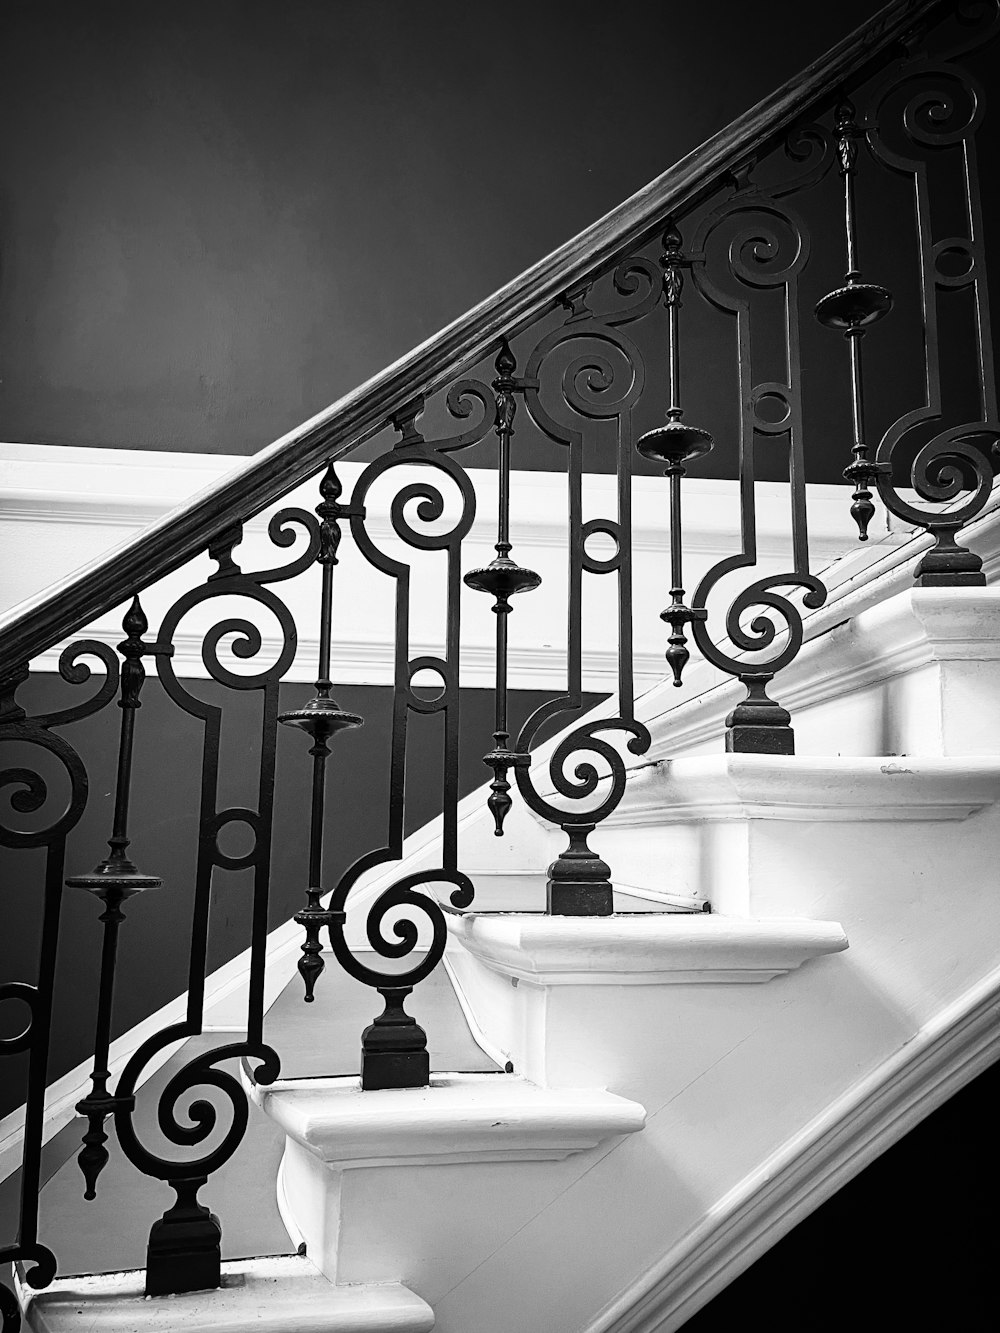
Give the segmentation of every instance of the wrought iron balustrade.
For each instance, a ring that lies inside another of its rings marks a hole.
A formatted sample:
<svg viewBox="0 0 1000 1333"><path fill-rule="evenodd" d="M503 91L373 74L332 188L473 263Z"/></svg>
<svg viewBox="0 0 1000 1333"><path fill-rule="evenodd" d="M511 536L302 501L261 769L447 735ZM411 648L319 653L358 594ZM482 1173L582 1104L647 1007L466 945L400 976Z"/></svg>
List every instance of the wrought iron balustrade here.
<svg viewBox="0 0 1000 1333"><path fill-rule="evenodd" d="M52 1281L58 1261L37 1231L43 1121L64 888L92 893L104 910L91 1087L76 1109L87 1120L79 1161L89 1199L108 1160L109 1117L121 1150L141 1172L172 1185L177 1201L151 1229L146 1273L150 1295L219 1284L220 1225L198 1194L239 1145L249 1119L245 1092L225 1062L240 1059L258 1084L278 1077L281 1055L264 1041L265 965L280 726L305 732L300 762L311 765L311 802L294 834L309 845L301 912L304 1000L323 982L325 942L339 967L380 994L382 1009L360 1037L363 1088L423 1086L430 1075L425 1032L404 1007L444 954L447 911L472 907L475 886L464 864L458 823L462 618L495 615L494 731L481 737L490 823L498 837L516 801L566 835L567 846L549 868L548 912L605 916L613 910L612 869L599 855L599 826L624 797L628 755L641 756L651 743L633 683L632 495L637 476L665 474L664 674L680 687L693 651L746 688L727 720L728 750L792 754L791 717L778 701L781 673L803 643L803 614L827 596L808 554L806 463L820 451L837 450L854 493L850 509L864 541L875 514L871 485L888 511L934 536L915 576L920 584L981 584L981 563L958 536L987 501L1000 437L976 142L987 121L975 65L998 26L998 8L896 3L801 80L478 312L133 545L0 628L0 737L19 749L0 777L8 798L0 845L27 853L42 907L37 971L0 984L0 1000L27 1007L27 1026L0 1041L0 1054L28 1056L19 1236L0 1251L36 1287ZM130 816L135 785L156 779L139 763L143 701L157 689L201 732L186 1017L145 1040L112 1083L109 1061L120 950L147 893L171 893L170 867L144 866L143 833ZM393 589L391 741L385 783L385 838L331 878L329 850L345 812L329 806L326 780L343 734L366 720L337 702L338 603L352 595L340 565L344 542ZM512 532L511 469L548 449L567 482L565 684L514 732L510 721L509 652L520 603L540 587L539 575L520 563ZM159 1094L160 1148L141 1142L134 1116L138 1089L169 1047L203 1032L213 887L226 872L245 872L252 884L246 1037L195 1055ZM365 932L384 970L362 962L347 930L352 892L402 859L408 735L415 716L440 719L440 855L437 865L400 873L368 907ZM259 696L253 804L231 803L221 777L223 708L180 678L173 653L182 620L221 608L201 636L204 667L219 690ZM728 465L739 486L741 523L732 552L685 588L684 478L690 468ZM117 703L121 713L109 853L89 872L72 838L90 798L90 777L71 728ZM127 599L118 649L92 637L68 645L58 670L70 692L90 684L92 693L57 712L31 714L19 701L33 656ZM863 396L862 339L898 339L905 310L915 311L923 400L891 412L892 395ZM613 706L585 717L585 581L611 578L614 589L617 684ZM285 585L317 582L318 668L314 696L301 707L283 708L279 688L297 654L297 629ZM785 572L757 577L756 482L781 474L787 483L790 562ZM282 508L269 519L270 543L291 553L284 565L246 571L237 558L245 521L315 473L315 508ZM440 556L446 617L438 651L413 653L414 564L427 552ZM477 507L470 465L497 470L496 557L483 566L466 558ZM215 568L170 605L151 636L144 602L159 578L206 551ZM890 176L913 194L909 218L891 217L895 250L859 240ZM596 467L615 476L614 512L585 516L582 478ZM337 460L374 438L364 468L346 495ZM370 496L379 487L390 489L391 540L369 523ZM975 363L975 402L954 380L955 341ZM63 774L65 804L26 754L34 749ZM808 362L802 348L833 329L848 343ZM278 650L267 660L253 609L278 625ZM548 766L532 767L532 745L558 732ZM877 260L902 271L913 292L893 292ZM249 850L224 850L231 828L249 834ZM17 1311L3 1292L4 1332L16 1325ZM431 697L417 679L429 673L440 683Z"/></svg>

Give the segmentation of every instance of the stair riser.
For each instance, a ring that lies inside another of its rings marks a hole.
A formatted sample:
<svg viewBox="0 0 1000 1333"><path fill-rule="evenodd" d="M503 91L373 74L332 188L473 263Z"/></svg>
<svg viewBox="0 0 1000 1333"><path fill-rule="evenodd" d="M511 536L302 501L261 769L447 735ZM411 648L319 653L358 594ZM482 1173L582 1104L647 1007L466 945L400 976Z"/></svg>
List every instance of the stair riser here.
<svg viewBox="0 0 1000 1333"><path fill-rule="evenodd" d="M658 893L687 893L711 903L713 912L735 916L809 916L849 921L859 906L855 896L840 887L836 909L821 893L816 910L805 909L804 886L865 884L873 866L903 870L937 860L939 845L954 845L959 864L973 856L969 874L980 870L962 827L1000 797L1000 761L989 758L963 760L892 757L882 761L799 757L760 764L717 756L661 762L637 772L618 811L602 826L599 847L616 877Z"/></svg>
<svg viewBox="0 0 1000 1333"><path fill-rule="evenodd" d="M491 944L488 920L478 933L474 921L456 926L449 961L476 1023L522 1074L551 1086L601 1085L650 1105L670 1089L651 1077L650 1033L665 1071L685 1066L691 1041L701 1039L707 1007L732 1017L734 1039L749 1007L789 1002L828 969L843 969L863 995L870 985L906 1017L922 1020L934 998L914 974L977 977L991 967L1000 930L1000 902L985 886L996 882L992 850L1000 845L1000 808L995 804L997 775L972 777L956 764L951 781L926 780L899 764L873 783L884 799L880 811L866 780L856 797L865 803L866 819L766 818L763 804L754 816L701 824L697 842L686 824L670 825L657 834L664 874L673 874L677 861L670 849L674 834L687 849L696 885L725 913L741 917L749 904L754 918L850 922L850 952L840 959L820 959L767 986L721 985L722 981L761 981L790 966L771 955L721 951L698 975L683 973L683 962L671 964L671 976L648 975L649 985L622 959L619 985L598 954L589 984L570 984L581 968L555 941L545 951L499 949ZM648 830L618 829L622 847ZM908 949L916 950L919 961L899 964ZM704 918L725 927L726 916ZM673 917L678 929L691 918ZM464 930L470 948L458 942Z"/></svg>
<svg viewBox="0 0 1000 1333"><path fill-rule="evenodd" d="M292 1218L296 1232L305 1240L308 1257L330 1280L344 1284L407 1281L430 1305L471 1273L540 1209L580 1177L582 1157L556 1161L397 1165L339 1170L327 1165L299 1144L289 1141L282 1167L282 1188L287 1199L294 1199Z"/></svg>
<svg viewBox="0 0 1000 1333"><path fill-rule="evenodd" d="M1000 753L1000 663L955 661L930 664L813 707L801 707L795 712L796 747L799 754L911 755L916 756L981 756Z"/></svg>
<svg viewBox="0 0 1000 1333"><path fill-rule="evenodd" d="M517 1077L456 1076L433 1079L430 1089L363 1094L350 1079L309 1081L253 1090L254 1099L289 1132L278 1180L279 1206L294 1244L305 1243L309 1258L330 1280L345 1284L393 1282L400 1273L431 1303L463 1281L625 1136L643 1129L645 1108L599 1090L544 1091Z"/></svg>

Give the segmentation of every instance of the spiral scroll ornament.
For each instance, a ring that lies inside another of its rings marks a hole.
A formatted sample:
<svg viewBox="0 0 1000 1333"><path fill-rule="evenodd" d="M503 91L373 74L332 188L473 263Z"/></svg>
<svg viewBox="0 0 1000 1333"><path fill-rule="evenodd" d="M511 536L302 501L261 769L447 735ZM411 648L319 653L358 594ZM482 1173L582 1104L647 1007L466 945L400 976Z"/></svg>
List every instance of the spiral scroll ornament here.
<svg viewBox="0 0 1000 1333"><path fill-rule="evenodd" d="M90 788L86 767L74 747L52 730L97 713L111 702L119 687L118 659L112 649L94 640L80 640L64 650L59 659L59 674L69 685L85 685L92 673L85 658L94 657L104 666L104 683L82 703L45 715L29 716L16 697L29 675L27 663L12 669L0 681L0 739L39 750L38 765L55 762L66 781L69 791L61 801L55 783L38 768L16 763L0 770L0 792L11 813L0 817L0 846L44 850L44 880L37 976L32 983L14 980L0 983L0 1003L16 1003L27 1012L22 1031L0 1040L0 1055L29 1055L24 1115L24 1146L21 1164L17 1240L0 1247L0 1261L16 1261L23 1266L23 1281L32 1288L46 1287L57 1274L56 1255L38 1239L38 1195L42 1178L41 1156L56 963L60 928L66 840L86 808ZM0 1304L5 1333L18 1326L17 1302ZM33 815L33 827L26 827L16 816Z"/></svg>
<svg viewBox="0 0 1000 1333"><path fill-rule="evenodd" d="M795 753L789 712L769 696L768 688L775 675L798 653L803 633L800 606L777 588L801 589L801 604L812 610L824 604L827 589L809 570L803 455L798 316L798 280L809 256L808 232L795 212L766 193L748 186L701 219L691 248L698 261L693 270L693 284L711 305L734 319L741 381L743 385L739 445L742 552L721 559L703 576L692 598L692 609L706 613L692 622L692 635L701 655L716 667L739 678L748 694L727 717L726 747L729 752ZM757 565L755 450L757 438L770 439L779 435L788 439L793 569L755 581L739 593L728 609L725 625L730 647L714 640L707 617L709 597L725 576ZM763 303L755 294L770 289L780 292L786 378L754 381L751 333L756 321L763 319ZM762 411L764 403L779 404L780 417L770 420Z"/></svg>
<svg viewBox="0 0 1000 1333"><path fill-rule="evenodd" d="M862 459L885 507L904 522L925 529L935 542L919 563L914 577L918 586L982 586L986 581L980 556L958 543L957 535L985 506L993 487L993 461L1000 457L1000 430L982 212L977 164L976 133L984 114L984 98L975 80L958 66L917 57L892 74L873 94L868 139L873 156L890 170L912 180L918 237L924 330L926 401L894 422L884 434L872 463ZM966 408L967 419L955 421L955 407L947 414L952 419L927 440L927 424L947 420L939 345L939 293L968 290L974 299L962 305L975 355L979 393L978 418ZM936 236L929 181L950 162L959 169L954 179L961 180L961 210L966 220L966 234ZM917 443L909 469L909 482L922 505L900 495L894 478L900 470L900 453ZM990 26L979 35L982 42L994 34ZM999 7L988 6L994 20Z"/></svg>
<svg viewBox="0 0 1000 1333"><path fill-rule="evenodd" d="M453 417L466 418L480 408L480 419L467 432L428 442L417 425L424 400L409 402L393 417L399 439L394 449L370 463L355 484L350 504L341 504L339 484L331 466L322 484L324 502L317 508L324 536L319 558L325 569L321 605L321 659L316 698L302 710L282 715L282 722L302 728L313 737L314 781L308 906L296 917L308 932L300 965L309 997L322 967L320 934L326 929L334 956L345 972L381 993L385 1008L362 1033L361 1080L364 1089L425 1086L430 1076L426 1033L403 1006L412 989L441 962L447 935L443 911L429 887L450 882L452 907L468 907L474 895L472 882L457 869L458 616L461 544L475 516L475 493L467 473L451 455L483 438L496 418L496 403L489 385L465 379L450 389L445 402ZM331 638L330 595L341 518L349 518L351 535L362 558L396 582L395 693L389 785L389 838L386 846L372 849L347 869L323 906L322 867L325 742L333 732L360 725L361 719L340 709L331 699ZM401 878L384 889L367 909L366 931L371 950L388 962L414 958L410 967L380 970L361 961L348 943L346 929L349 894L362 875L402 856L407 717L411 713L444 715L443 865ZM446 655L409 655L410 566L378 545L366 526L366 500L372 487L400 467L425 467L428 480L407 481L396 491L389 506L393 533L413 550L446 552L448 567L448 622ZM444 685L439 696L428 700L413 685L414 676L427 669L438 675ZM453 484L462 501L453 522L440 525L448 507L438 478ZM416 952L422 925L431 938L426 951Z"/></svg>
<svg viewBox="0 0 1000 1333"><path fill-rule="evenodd" d="M232 554L243 534L238 524L221 531L208 548L216 567L203 584L186 592L166 611L155 643L146 642L146 618L136 598L123 621L120 705L122 714L115 810L109 855L91 874L73 876L67 883L95 894L105 905L105 925L91 1091L78 1107L89 1123L80 1158L89 1198L107 1158L103 1120L113 1114L119 1146L138 1170L171 1184L177 1200L152 1227L147 1248L146 1293L153 1295L219 1286L221 1278L221 1229L217 1218L196 1197L208 1178L234 1153L246 1130L246 1097L240 1082L219 1065L237 1056L256 1061L255 1079L263 1084L278 1076L278 1055L263 1043L263 989L251 981L246 1040L194 1055L169 1082L158 1105L158 1131L175 1147L204 1149L192 1159L157 1151L140 1140L135 1121L135 1095L151 1062L162 1063L162 1051L201 1033L213 875L216 869L253 871L251 976L262 977L266 941L278 684L294 657L297 636L290 611L269 585L299 574L313 563L321 545L318 525L312 514L286 509L272 517L267 531L275 546L290 548L305 529L303 549L285 565L245 574ZM117 937L122 903L136 892L157 887L160 879L137 870L126 856L134 726L145 676L142 659L155 655L160 685L169 698L203 727L202 772L186 1018L150 1036L129 1059L112 1093L108 1087L108 1060ZM217 807L222 708L188 689L175 675L173 646L181 621L192 611L220 597L244 598L274 616L282 633L276 659L244 674L233 670L220 656L223 647L248 664L263 648L262 632L252 620L229 615L210 626L202 635L202 660L210 677L224 688L262 692L259 808ZM251 829L254 847L238 856L226 855L218 845L221 830L236 821ZM183 1113L178 1106L201 1086L224 1098L225 1111L197 1095Z"/></svg>
<svg viewBox="0 0 1000 1333"><path fill-rule="evenodd" d="M632 413L642 394L646 375L638 346L617 325L629 322L626 317L591 315L582 289L565 298L569 313L563 325L543 335L526 359L523 377L525 407L537 427L567 450L569 517L569 606L566 692L541 704L523 725L513 749L525 754L542 727L577 713L583 708L581 655L583 574L614 575L618 585L618 715L574 728L555 750L548 769L554 792L566 805L541 794L528 764L514 768L519 795L531 810L566 833L569 845L548 868L547 911L561 915L610 915L614 908L609 866L589 844L588 838L617 805L625 788L625 764L619 749L602 733L624 733L630 753L643 754L650 744L649 733L634 717L632 644L631 525ZM617 515L584 520L582 498L584 438L609 438L610 429L599 436L593 422L616 426ZM649 261L627 260L615 271L615 288L624 295L646 281L658 300L663 280ZM609 558L597 558L587 550L587 538L597 533L610 537L616 549ZM543 400L543 381L548 365L558 366L557 352L564 361L557 388ZM646 292L630 310L635 318L653 307ZM574 342L582 346L580 354L565 359Z"/></svg>

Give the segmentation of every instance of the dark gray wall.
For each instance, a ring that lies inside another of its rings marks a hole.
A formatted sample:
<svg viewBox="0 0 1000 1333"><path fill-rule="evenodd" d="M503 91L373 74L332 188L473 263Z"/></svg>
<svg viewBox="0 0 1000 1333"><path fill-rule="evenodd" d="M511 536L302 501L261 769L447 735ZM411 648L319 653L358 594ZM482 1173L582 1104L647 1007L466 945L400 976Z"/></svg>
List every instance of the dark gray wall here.
<svg viewBox="0 0 1000 1333"><path fill-rule="evenodd" d="M876 0L805 6L798 0L771 0L766 9L731 0L702 5L639 0L623 8L598 2L471 4L464 0L210 0L4 0L0 16L0 437L24 442L252 453L390 362L634 191L818 55L877 9Z"/></svg>

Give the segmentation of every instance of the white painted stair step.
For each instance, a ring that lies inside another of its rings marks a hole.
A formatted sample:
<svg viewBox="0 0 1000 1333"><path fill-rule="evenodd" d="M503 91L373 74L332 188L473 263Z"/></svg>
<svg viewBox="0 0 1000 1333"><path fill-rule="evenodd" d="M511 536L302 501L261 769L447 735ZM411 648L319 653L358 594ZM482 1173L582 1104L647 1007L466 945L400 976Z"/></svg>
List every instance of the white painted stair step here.
<svg viewBox="0 0 1000 1333"><path fill-rule="evenodd" d="M401 1284L334 1286L303 1256L238 1260L224 1264L222 1288L154 1298L144 1297L144 1270L60 1279L39 1293L21 1285L17 1291L23 1307L25 1327L36 1333L80 1333L91 1330L110 1333L245 1333L251 1328L257 1333L425 1333L435 1325L431 1306Z"/></svg>
<svg viewBox="0 0 1000 1333"><path fill-rule="evenodd" d="M641 1051L653 1032L664 1058L683 1055L687 1035L680 1014L693 1034L708 1017L736 1027L749 1005L739 994L723 1002L718 983L763 982L799 987L799 971L844 965L827 955L843 951L887 912L897 918L897 934L931 911L940 918L933 938L942 946L964 899L970 921L984 915L987 905L975 892L989 870L987 847L997 844L1000 759L885 759L719 755L651 765L618 814L602 826L599 850L630 881L647 874L655 888L701 896L713 904L713 913L576 918L470 913L449 917L448 966L474 1028L482 1032L496 1055L537 1082L554 1087L596 1082L644 1100ZM714 992L704 1003L684 996L695 983ZM858 960L879 970L884 943L878 938L879 959Z"/></svg>
<svg viewBox="0 0 1000 1333"><path fill-rule="evenodd" d="M308 1256L333 1283L380 1282L399 1276L431 1304L469 1277L547 1203L557 1197L623 1138L643 1128L646 1110L639 1104L596 1088L552 1090L536 1087L522 1077L503 1075L432 1075L430 1088L361 1092L357 1079L322 1079L250 1089L252 1097L289 1135L278 1181L278 1204L293 1243L306 1243Z"/></svg>
<svg viewBox="0 0 1000 1333"><path fill-rule="evenodd" d="M642 1106L597 1088L550 1091L513 1074L433 1074L428 1088L361 1092L357 1077L278 1082L268 1087L250 1087L252 1099L295 1141L324 1161L345 1169L351 1167L560 1159L594 1147L608 1137L641 1130L645 1116Z"/></svg>
<svg viewBox="0 0 1000 1333"><path fill-rule="evenodd" d="M446 959L457 991L475 1030L482 1031L496 1058L507 1059L534 1081L552 1088L598 1083L634 1094L646 1050L657 1049L657 1061L698 1031L698 1005L680 994L708 986L713 993L705 1008L713 1023L724 1008L736 1013L748 1007L736 996L720 1005L717 992L742 990L746 983L765 983L793 972L809 961L848 949L848 938L839 922L794 919L755 920L698 913L575 918L551 916L470 913L449 918L450 941ZM688 1014L687 1025L677 1026L680 1013Z"/></svg>
<svg viewBox="0 0 1000 1333"><path fill-rule="evenodd" d="M448 919L452 939L486 967L506 977L546 986L647 986L684 983L765 982L801 966L811 958L845 950L849 943L840 923L823 921L745 919L706 914L653 914L595 917L468 913Z"/></svg>
<svg viewBox="0 0 1000 1333"><path fill-rule="evenodd" d="M714 911L734 917L804 916L802 890L807 882L823 883L849 870L860 884L876 865L895 876L921 864L921 850L946 839L966 842L963 831L944 832L993 807L1000 796L1000 757L917 757L783 756L717 754L659 761L633 773L620 805L591 840L618 878L661 894L685 895L710 902Z"/></svg>

